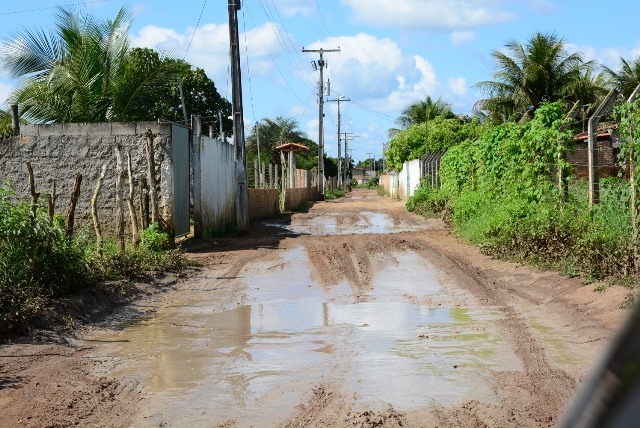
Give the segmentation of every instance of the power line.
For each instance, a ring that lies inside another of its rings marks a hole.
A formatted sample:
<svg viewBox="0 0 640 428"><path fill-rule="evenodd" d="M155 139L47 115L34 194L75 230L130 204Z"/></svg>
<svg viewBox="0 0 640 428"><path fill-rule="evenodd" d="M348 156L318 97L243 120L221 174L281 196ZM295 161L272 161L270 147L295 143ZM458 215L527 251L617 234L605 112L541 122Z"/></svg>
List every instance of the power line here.
<svg viewBox="0 0 640 428"><path fill-rule="evenodd" d="M362 104L355 101L353 101L353 105L361 109L379 117L385 120L387 120L395 123L396 119L390 116L372 109Z"/></svg>
<svg viewBox="0 0 640 428"><path fill-rule="evenodd" d="M253 22L255 26L256 30L272 61L276 69L289 89L290 89L292 94L302 103L304 102L298 95L294 90L280 68L275 59L271 51L266 43L250 10L248 10L249 15Z"/></svg>
<svg viewBox="0 0 640 428"><path fill-rule="evenodd" d="M192 43L198 28L205 8L207 1L208 0L204 0L202 8L195 27L184 55L183 60L185 59L188 52Z"/></svg>
<svg viewBox="0 0 640 428"><path fill-rule="evenodd" d="M320 14L324 27L329 37L332 37L329 31L323 14L318 2L318 0L315 1L318 10Z"/></svg>

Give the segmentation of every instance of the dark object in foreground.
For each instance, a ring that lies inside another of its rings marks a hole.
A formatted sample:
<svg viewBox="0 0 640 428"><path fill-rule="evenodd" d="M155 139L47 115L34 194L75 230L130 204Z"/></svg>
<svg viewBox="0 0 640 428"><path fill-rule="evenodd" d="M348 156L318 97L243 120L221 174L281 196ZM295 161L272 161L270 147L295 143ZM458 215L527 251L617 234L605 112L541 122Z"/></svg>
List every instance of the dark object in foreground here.
<svg viewBox="0 0 640 428"><path fill-rule="evenodd" d="M625 427L638 426L640 419L640 304L637 304L603 360L581 390L575 401L559 426L565 428Z"/></svg>

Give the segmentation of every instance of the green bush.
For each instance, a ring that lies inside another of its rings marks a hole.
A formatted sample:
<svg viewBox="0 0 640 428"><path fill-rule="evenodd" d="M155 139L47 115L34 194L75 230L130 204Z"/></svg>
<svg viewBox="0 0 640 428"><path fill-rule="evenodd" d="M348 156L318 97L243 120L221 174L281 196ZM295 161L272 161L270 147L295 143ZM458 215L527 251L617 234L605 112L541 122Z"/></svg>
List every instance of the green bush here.
<svg viewBox="0 0 640 428"><path fill-rule="evenodd" d="M345 193L342 189L335 188L337 189L332 189L326 192L325 195L325 199L328 200L332 200L337 198L342 197L346 194Z"/></svg>
<svg viewBox="0 0 640 428"><path fill-rule="evenodd" d="M51 300L92 285L101 280L132 280L148 271L169 270L181 270L187 265L180 251L171 249L171 243L167 235L154 225L142 233L142 243L138 248L128 247L121 253L115 242L105 241L99 252L94 241L87 233L79 232L72 238L67 237L62 219L56 216L52 221L38 206L34 217L30 202L14 202L15 194L12 188L6 185L0 188L0 335L21 329L28 325L32 319L40 314Z"/></svg>
<svg viewBox="0 0 640 428"><path fill-rule="evenodd" d="M633 253L631 245L630 188L628 183L614 177L601 180L601 203L589 209L586 183L579 181L571 183L569 201L563 201L555 185L557 167L567 167L559 160L557 155L571 147L570 133L562 127L562 108L558 103L542 105L536 112L535 120L523 125L509 123L489 128L477 139L450 148L442 160L440 172L441 190L437 191L425 187L418 189L406 205L409 210L418 212L425 207L441 213L463 238L480 246L483 252L492 256L521 261L560 270L570 274L583 274L589 278L620 277L633 273Z"/></svg>

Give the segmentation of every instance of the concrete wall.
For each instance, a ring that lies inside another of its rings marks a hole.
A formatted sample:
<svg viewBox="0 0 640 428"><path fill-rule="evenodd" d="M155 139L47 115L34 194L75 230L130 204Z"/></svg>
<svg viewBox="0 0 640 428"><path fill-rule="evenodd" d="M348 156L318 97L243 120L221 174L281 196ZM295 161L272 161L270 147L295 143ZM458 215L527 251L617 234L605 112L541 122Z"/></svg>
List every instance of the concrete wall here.
<svg viewBox="0 0 640 428"><path fill-rule="evenodd" d="M234 229L237 221L236 216L235 203L237 182L236 181L236 163L234 159L234 146L225 142L205 136L200 137L200 175L201 217L200 222L202 229L202 237L206 239Z"/></svg>
<svg viewBox="0 0 640 428"><path fill-rule="evenodd" d="M420 159L404 162L401 172L399 174L399 183L398 196L400 199L407 200L411 196L412 196L415 190L420 185Z"/></svg>
<svg viewBox="0 0 640 428"><path fill-rule="evenodd" d="M398 198L399 189L399 185L398 174L393 173L391 174L387 174L380 176L380 185L389 193L390 197L394 198Z"/></svg>
<svg viewBox="0 0 640 428"><path fill-rule="evenodd" d="M284 210L289 211L294 210L301 206L302 204L310 201L314 201L318 199L318 195L317 188L313 187L305 188L287 189L285 193L284 202Z"/></svg>
<svg viewBox="0 0 640 428"><path fill-rule="evenodd" d="M158 182L160 214L163 223L172 225L173 208L172 204L171 125L154 122L137 123L103 123L95 124L75 123L36 125L23 125L19 136L0 141L0 181L13 181L19 199L29 199L27 161L31 162L34 172L37 191L41 193L42 202L46 201L46 193L50 193L54 180L57 187L56 213L64 214L72 189L76 174L83 176L79 201L75 212L76 226L92 228L90 203L102 165L108 161L108 169L98 201L98 212L104 235L115 235L115 178L116 166L114 150L117 143L122 145L126 166L126 152L131 153L133 174L137 184L139 179L146 176L147 167L145 147L146 141L145 132L149 127L157 136L154 143L155 150L156 176ZM125 218L129 234L129 215L125 205ZM124 178L126 185L124 194L128 195L128 178ZM135 201L137 206L139 190L136 185Z"/></svg>
<svg viewBox="0 0 640 428"><path fill-rule="evenodd" d="M250 220L255 220L274 216L280 212L279 205L279 191L276 189L248 189L249 211Z"/></svg>

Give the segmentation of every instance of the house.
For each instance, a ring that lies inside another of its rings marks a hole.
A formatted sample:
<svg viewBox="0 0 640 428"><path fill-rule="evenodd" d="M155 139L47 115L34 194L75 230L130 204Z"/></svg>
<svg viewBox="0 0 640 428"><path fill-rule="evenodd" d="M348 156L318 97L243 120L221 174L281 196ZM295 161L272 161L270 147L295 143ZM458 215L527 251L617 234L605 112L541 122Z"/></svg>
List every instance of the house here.
<svg viewBox="0 0 640 428"><path fill-rule="evenodd" d="M366 184L371 180L376 177L376 171L371 170L362 168L352 168L351 175L352 179L356 180L358 184Z"/></svg>

